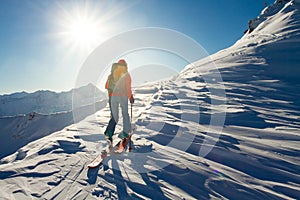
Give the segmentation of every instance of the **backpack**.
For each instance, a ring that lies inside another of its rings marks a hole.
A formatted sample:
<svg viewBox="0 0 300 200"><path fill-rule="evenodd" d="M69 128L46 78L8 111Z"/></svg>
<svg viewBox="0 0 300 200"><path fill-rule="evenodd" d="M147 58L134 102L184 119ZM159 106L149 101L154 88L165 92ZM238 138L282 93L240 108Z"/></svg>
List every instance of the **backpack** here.
<svg viewBox="0 0 300 200"><path fill-rule="evenodd" d="M111 93L115 93L120 92L120 86L122 85L121 80L121 79L127 72L127 66L118 64L119 63L114 63L112 66L111 70L111 74L109 75L108 82L108 92Z"/></svg>

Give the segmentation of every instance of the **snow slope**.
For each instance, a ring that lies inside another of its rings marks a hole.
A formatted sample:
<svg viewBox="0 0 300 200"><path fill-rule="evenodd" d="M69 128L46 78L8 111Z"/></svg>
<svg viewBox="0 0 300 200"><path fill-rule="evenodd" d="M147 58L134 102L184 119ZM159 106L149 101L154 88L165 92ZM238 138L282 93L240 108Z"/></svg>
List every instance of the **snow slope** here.
<svg viewBox="0 0 300 200"><path fill-rule="evenodd" d="M273 14L268 15L252 32L247 34L233 46L211 56L211 60L207 58L188 66L175 78L169 81L136 88L134 92L136 99L133 109L133 120L136 127L133 138L133 152L110 156L98 169L88 170L87 165L105 145L103 131L110 115L108 106L78 123L69 126L62 130L32 142L21 148L16 153L1 159L0 172L1 199L252 199L299 199L300 195L300 96L299 89L298 57L300 49L299 42L299 4L292 1L275 1L274 8L283 2L283 6ZM226 108L226 117L221 135L217 127L210 126L212 117L224 112ZM224 80L217 82L208 82L202 77L214 77L213 72L207 69L214 61ZM200 157L202 148L212 149L205 157ZM222 89L219 85L224 85L226 90L226 99L218 92ZM117 126L119 132L122 127ZM212 91L217 91L213 96ZM174 138L178 139L174 144Z"/></svg>
<svg viewBox="0 0 300 200"><path fill-rule="evenodd" d="M67 112L60 112L46 115L33 112L25 115L20 115L9 117L0 117L0 134L1 138L0 145L0 159L13 153L17 151L20 153L19 149L25 145L31 142L48 135L54 132L59 131L69 125L74 123L74 118L73 111L69 111ZM81 114L76 116L76 121L79 121L92 114L96 111L106 106L107 100L103 100L95 103L78 108L77 113Z"/></svg>
<svg viewBox="0 0 300 200"><path fill-rule="evenodd" d="M85 118L106 105L106 98L104 98L104 94L93 85L91 84L67 92L57 93L49 91L39 91L30 94L23 92L0 96L0 102L2 102L0 109L1 115L13 115L11 116L0 116L0 135L1 139L0 144L0 159L15 152L20 148L29 143L52 133L61 130L67 126ZM72 94L76 95L82 101L81 107L72 109ZM76 116L73 115L75 110Z"/></svg>

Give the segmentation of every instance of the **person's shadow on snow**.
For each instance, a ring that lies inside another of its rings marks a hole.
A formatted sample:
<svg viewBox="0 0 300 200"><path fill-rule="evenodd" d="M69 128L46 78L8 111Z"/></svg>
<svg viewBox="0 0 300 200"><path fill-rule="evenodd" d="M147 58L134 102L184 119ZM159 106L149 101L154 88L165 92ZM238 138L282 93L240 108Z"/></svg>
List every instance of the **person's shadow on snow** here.
<svg viewBox="0 0 300 200"><path fill-rule="evenodd" d="M145 162L146 164L149 156L147 153L153 152L153 146L151 143L147 145L143 144L144 145L134 145L132 151L125 155L119 155L113 156L109 158L111 160L113 175L117 190L118 198L121 199L142 199L134 194L135 192L151 199L168 199L164 194L159 184L150 178L146 172L148 170L144 166ZM130 177L123 177L127 172L124 173L120 168L122 168L122 162L126 159L130 159L129 163L131 163L132 170L137 172L143 180L145 184L140 183L130 180ZM128 188L134 192L132 193L128 195Z"/></svg>
<svg viewBox="0 0 300 200"><path fill-rule="evenodd" d="M90 168L88 169L87 174L87 182L90 184L94 184L96 183L99 170L99 169L101 165L97 167L92 169Z"/></svg>

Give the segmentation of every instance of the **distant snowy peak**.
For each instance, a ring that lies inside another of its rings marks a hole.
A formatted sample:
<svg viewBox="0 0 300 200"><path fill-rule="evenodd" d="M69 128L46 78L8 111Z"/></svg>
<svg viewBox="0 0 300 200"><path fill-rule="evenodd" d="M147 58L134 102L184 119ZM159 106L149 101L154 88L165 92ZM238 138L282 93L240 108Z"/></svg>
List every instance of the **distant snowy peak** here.
<svg viewBox="0 0 300 200"><path fill-rule="evenodd" d="M17 92L12 94L8 94L2 95L2 97L18 98L22 98L28 95L29 93L22 91L24 92ZM0 97L1 98L1 94Z"/></svg>
<svg viewBox="0 0 300 200"><path fill-rule="evenodd" d="M299 35L299 27L300 16L299 14L300 0L276 0L275 3L265 8L258 17L248 21L248 29L247 34L254 33L276 34L288 34L292 31L296 31Z"/></svg>
<svg viewBox="0 0 300 200"><path fill-rule="evenodd" d="M8 95L0 95L0 116L13 116L21 114L26 114L30 113L35 112L43 114L50 114L59 112L72 111L72 99L74 95L79 96L82 101L87 102L84 105L90 104L96 101L99 101L105 97L105 94L99 90L96 86L92 84L88 84L88 85L65 92L56 93L51 91L43 90L37 91L33 93L29 93L23 92L15 93Z"/></svg>

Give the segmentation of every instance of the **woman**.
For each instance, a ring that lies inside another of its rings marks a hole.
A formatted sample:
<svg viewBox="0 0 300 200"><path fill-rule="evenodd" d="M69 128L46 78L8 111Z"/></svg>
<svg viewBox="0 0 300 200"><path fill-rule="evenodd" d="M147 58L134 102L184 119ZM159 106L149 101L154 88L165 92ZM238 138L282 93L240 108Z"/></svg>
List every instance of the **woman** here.
<svg viewBox="0 0 300 200"><path fill-rule="evenodd" d="M119 138L124 139L129 137L130 129L130 121L128 111L128 98L130 103L134 103L134 99L132 94L131 85L131 77L128 71L126 60L122 59L112 65L111 73L108 77L105 87L108 91L109 98L109 102L111 117L107 127L104 133L110 147L112 144L112 137L115 131L116 124L118 123L119 116L119 106L121 106L123 121L123 131L119 134Z"/></svg>

